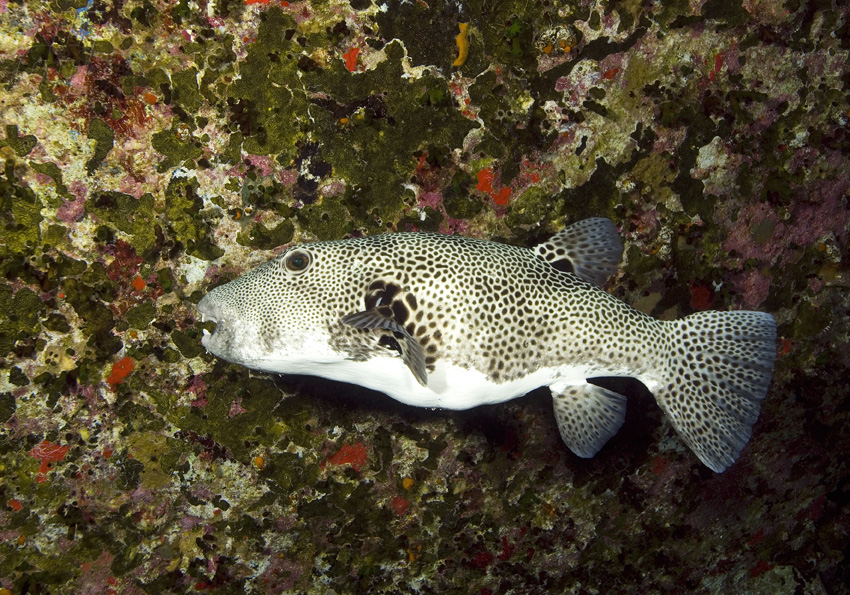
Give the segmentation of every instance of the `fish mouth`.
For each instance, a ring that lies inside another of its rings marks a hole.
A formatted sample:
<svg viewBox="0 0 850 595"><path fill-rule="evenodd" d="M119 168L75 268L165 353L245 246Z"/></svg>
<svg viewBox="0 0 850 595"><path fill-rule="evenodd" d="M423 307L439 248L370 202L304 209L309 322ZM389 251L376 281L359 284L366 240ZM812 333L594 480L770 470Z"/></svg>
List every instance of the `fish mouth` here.
<svg viewBox="0 0 850 595"><path fill-rule="evenodd" d="M196 308L199 314L202 323L210 321L218 325L221 318L221 314L215 304L205 297L197 304ZM205 327L202 331L201 343L206 347L216 331L209 332Z"/></svg>

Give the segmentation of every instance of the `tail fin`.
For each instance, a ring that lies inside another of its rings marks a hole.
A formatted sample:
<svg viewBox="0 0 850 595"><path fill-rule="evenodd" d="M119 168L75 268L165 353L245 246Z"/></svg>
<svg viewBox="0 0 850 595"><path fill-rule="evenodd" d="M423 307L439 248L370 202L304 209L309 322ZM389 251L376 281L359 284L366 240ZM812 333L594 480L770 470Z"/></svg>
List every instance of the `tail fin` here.
<svg viewBox="0 0 850 595"><path fill-rule="evenodd" d="M758 418L761 400L765 397L772 375L776 352L776 326L772 315L760 312L738 311L734 312L700 312L679 320L665 323L669 349L659 380L651 387L657 401L683 439L703 463L716 472L722 472L735 461L750 438L752 426Z"/></svg>

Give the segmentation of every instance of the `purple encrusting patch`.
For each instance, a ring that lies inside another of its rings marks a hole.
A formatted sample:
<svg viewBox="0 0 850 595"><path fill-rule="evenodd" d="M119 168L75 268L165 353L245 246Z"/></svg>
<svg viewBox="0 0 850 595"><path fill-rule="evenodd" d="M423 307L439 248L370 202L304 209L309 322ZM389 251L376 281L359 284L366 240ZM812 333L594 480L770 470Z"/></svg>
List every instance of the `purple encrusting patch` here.
<svg viewBox="0 0 850 595"><path fill-rule="evenodd" d="M79 197L72 201L64 201L62 206L57 211L57 218L65 223L71 223L79 221L85 216L85 199Z"/></svg>
<svg viewBox="0 0 850 595"><path fill-rule="evenodd" d="M840 203L839 197L846 190L847 182L833 181L820 184L824 189L821 203L796 203L791 210L790 223L783 222L768 203L760 203L742 208L738 215L736 225L722 246L728 252L734 250L741 259L757 259L766 264L788 265L791 256L787 251L791 245L808 246L828 234L835 234L837 240L843 245L846 241L845 223L847 219L847 211ZM768 239L759 243L753 241L753 230L765 221L774 224L773 232Z"/></svg>
<svg viewBox="0 0 850 595"><path fill-rule="evenodd" d="M731 277L731 281L739 294L741 294L743 300L747 307L755 308L763 302L768 296L771 283L771 278L757 269L754 269L735 274Z"/></svg>
<svg viewBox="0 0 850 595"><path fill-rule="evenodd" d="M442 193L438 192L424 192L419 197L418 202L419 206L428 207L439 210L442 207L443 199Z"/></svg>

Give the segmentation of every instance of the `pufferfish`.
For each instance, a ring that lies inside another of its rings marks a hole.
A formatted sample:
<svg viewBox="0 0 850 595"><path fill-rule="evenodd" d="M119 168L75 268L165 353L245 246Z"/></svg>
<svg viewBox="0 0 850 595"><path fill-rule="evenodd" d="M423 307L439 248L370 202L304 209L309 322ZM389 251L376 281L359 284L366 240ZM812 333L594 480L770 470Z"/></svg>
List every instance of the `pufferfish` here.
<svg viewBox="0 0 850 595"><path fill-rule="evenodd" d="M624 423L627 398L588 379L616 376L634 377L648 388L680 436L702 462L717 473L734 463L749 439L773 373L777 327L771 314L752 311L702 311L674 321L660 321L627 305L600 288L619 266L623 247L614 224L606 218L577 221L535 248L526 248L466 237L417 232L298 244L246 274L209 292L196 306L203 319L215 322L214 333L204 330L202 343L209 352L230 362L267 372L318 376L368 387L409 405L457 410L508 401L545 385L551 390L560 436L572 452L585 459L594 456Z"/></svg>

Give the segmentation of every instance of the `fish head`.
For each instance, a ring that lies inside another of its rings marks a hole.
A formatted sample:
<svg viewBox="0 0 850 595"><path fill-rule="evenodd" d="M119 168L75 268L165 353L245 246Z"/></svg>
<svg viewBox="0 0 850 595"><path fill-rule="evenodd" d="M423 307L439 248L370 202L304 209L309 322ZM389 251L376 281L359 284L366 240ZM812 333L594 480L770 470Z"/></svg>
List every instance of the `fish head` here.
<svg viewBox="0 0 850 595"><path fill-rule="evenodd" d="M310 367L327 360L339 358L339 354L329 346L331 333L348 301L355 303L355 291L348 295L339 286L357 267L337 250L318 242L307 245L293 246L278 256L232 281L210 291L197 305L202 321L213 321L216 325L213 334L205 330L201 343L211 353L228 361L267 372L288 373L310 372Z"/></svg>

